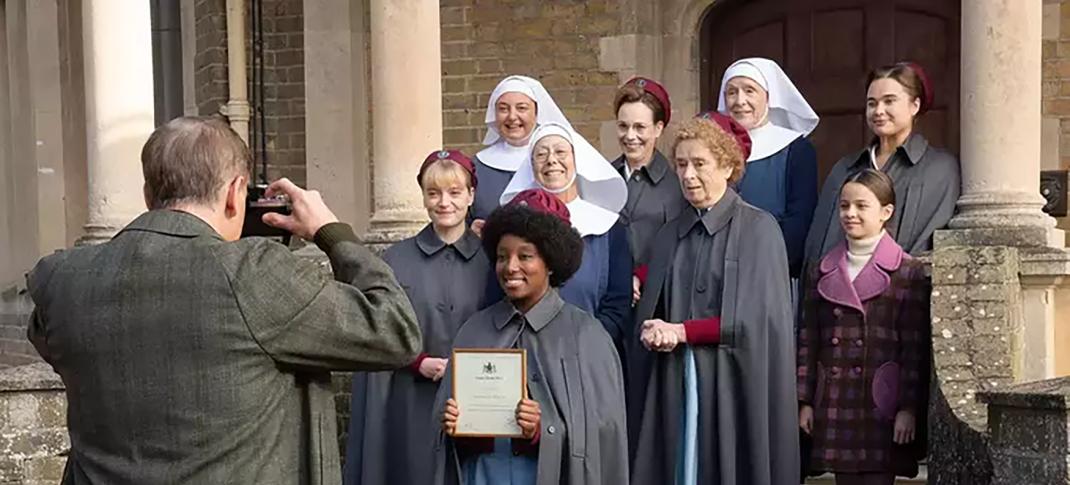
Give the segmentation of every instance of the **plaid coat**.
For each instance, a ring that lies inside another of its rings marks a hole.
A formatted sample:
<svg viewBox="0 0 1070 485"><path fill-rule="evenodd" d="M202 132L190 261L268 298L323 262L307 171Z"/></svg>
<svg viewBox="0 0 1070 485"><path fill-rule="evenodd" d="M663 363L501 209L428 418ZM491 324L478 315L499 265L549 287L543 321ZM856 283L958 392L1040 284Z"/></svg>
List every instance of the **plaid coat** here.
<svg viewBox="0 0 1070 485"><path fill-rule="evenodd" d="M846 244L842 243L829 252L810 273L798 343L797 382L800 403L812 405L814 409L813 446L810 458L812 470L836 472L892 472L903 477L917 474L917 460L924 452L929 366L929 286L922 263L911 259L887 234L879 243L871 259L852 282L847 273ZM894 418L898 410L911 410L918 419L915 443L900 446L893 443Z"/></svg>

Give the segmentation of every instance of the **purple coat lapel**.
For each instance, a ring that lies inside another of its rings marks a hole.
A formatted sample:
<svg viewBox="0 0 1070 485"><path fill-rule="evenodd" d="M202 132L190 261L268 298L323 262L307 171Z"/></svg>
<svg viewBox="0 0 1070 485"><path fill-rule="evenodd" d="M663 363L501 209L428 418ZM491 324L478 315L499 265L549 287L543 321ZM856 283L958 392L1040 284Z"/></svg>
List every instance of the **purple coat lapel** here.
<svg viewBox="0 0 1070 485"><path fill-rule="evenodd" d="M865 308L863 303L882 294L890 284L891 280L889 274L899 268L903 259L908 257L890 235L886 234L878 243L872 257L852 282L848 274L847 251L846 240L833 248L821 261L819 268L821 274L817 287L818 293L825 299L833 303L854 308L865 314Z"/></svg>

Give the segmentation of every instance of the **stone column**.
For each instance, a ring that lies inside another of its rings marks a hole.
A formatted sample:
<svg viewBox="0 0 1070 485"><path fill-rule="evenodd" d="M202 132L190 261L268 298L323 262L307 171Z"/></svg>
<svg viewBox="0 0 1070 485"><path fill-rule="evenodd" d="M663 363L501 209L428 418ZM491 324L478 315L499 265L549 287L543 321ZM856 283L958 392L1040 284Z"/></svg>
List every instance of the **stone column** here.
<svg viewBox="0 0 1070 485"><path fill-rule="evenodd" d="M415 176L423 159L430 152L441 148L442 136L439 3L422 0L372 0L370 4L372 101L373 161L372 165L374 202L370 233L365 239L372 244L387 244L408 236L417 231L427 220Z"/></svg>
<svg viewBox="0 0 1070 485"><path fill-rule="evenodd" d="M1041 211L1045 200L1039 195L1039 177L1041 158L1041 2L1014 0L977 0L962 2L961 83L961 133L963 189L958 205L959 213L951 222L950 228L963 230L943 234L950 242L971 243L982 239L986 244L1004 244L1012 246L1063 246L1061 232L1054 231L1054 220Z"/></svg>
<svg viewBox="0 0 1070 485"><path fill-rule="evenodd" d="M84 56L89 210L85 233L78 244L93 244L107 241L120 229L145 210L140 155L141 148L154 129L154 100L150 13L149 3L142 0L83 0Z"/></svg>
<svg viewBox="0 0 1070 485"><path fill-rule="evenodd" d="M998 391L1025 380L1046 376L1054 369L1053 349L1056 288L1070 271L1070 255L1063 248L1063 232L1054 228L1054 220L1041 211L1044 201L1038 192L1041 163L1041 36L1042 2L1013 0L964 0L962 6L961 83L961 158L963 182L957 213L946 230L936 232L932 260L932 329L935 381L930 404L929 483L944 485L988 485L995 476L1005 476L1007 462L992 453L988 410L976 398L983 393Z"/></svg>
<svg viewBox="0 0 1070 485"><path fill-rule="evenodd" d="M248 98L246 51L246 9L244 0L226 0L227 18L228 85L229 95L228 103L224 106L224 113L228 118L231 128L249 145L250 106Z"/></svg>

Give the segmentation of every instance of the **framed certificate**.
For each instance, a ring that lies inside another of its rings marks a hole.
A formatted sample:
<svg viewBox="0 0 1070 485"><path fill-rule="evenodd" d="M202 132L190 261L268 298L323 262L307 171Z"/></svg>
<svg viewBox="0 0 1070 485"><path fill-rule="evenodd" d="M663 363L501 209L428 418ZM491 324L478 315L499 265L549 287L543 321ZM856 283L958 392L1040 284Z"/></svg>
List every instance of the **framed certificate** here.
<svg viewBox="0 0 1070 485"><path fill-rule="evenodd" d="M522 431L516 421L516 410L520 401L527 397L526 351L522 349L460 349L454 349L451 357L453 396L460 410L455 437L522 437Z"/></svg>

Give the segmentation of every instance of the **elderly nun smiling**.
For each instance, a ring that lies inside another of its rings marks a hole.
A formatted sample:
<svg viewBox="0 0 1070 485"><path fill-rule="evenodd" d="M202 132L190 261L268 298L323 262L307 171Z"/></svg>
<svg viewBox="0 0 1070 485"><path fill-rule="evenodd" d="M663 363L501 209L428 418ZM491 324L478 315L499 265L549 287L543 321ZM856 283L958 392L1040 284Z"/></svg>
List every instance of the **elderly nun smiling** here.
<svg viewBox="0 0 1070 485"><path fill-rule="evenodd" d="M783 70L772 60L761 58L747 58L735 62L726 70L722 82L718 111L731 117L746 129L752 142L752 150L746 161L745 173L736 187L743 200L770 213L777 221L783 233L789 262L789 271L793 278L800 277L805 243L817 200L818 189L816 152L807 137L818 125L819 118Z"/></svg>
<svg viewBox="0 0 1070 485"><path fill-rule="evenodd" d="M506 204L525 189L540 188L553 194L568 207L571 214L571 224L583 238L584 246L582 263L578 271L561 288L562 299L591 313L601 322L620 350L627 330L631 325L632 265L626 230L618 215L626 202L627 189L624 181L605 158L568 125L549 123L539 127L531 137L529 162L521 166L502 194L501 203Z"/></svg>

